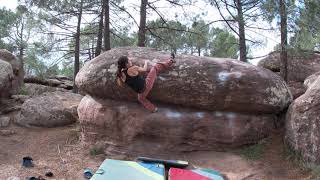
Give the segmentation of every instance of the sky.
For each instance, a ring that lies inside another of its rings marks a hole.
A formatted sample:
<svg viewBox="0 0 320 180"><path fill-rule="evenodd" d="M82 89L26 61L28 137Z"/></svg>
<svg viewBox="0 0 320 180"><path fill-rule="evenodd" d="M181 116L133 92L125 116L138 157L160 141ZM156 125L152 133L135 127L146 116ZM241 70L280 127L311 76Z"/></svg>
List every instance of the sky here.
<svg viewBox="0 0 320 180"><path fill-rule="evenodd" d="M253 30L257 32L253 32L247 31L246 33L247 37L257 38L264 42L262 46L257 47L253 47L251 54L253 57L257 57L264 56L271 52L276 44L280 43L280 35L279 31L272 31L270 32L258 30ZM183 12L194 13L194 14L206 12L206 16L204 16L204 20L208 22L216 20L221 19L221 18L217 10L211 6L207 6L203 1L194 1L196 2L195 6L183 9L179 8L171 11L167 4L163 4L164 11L162 11L165 17L170 17L174 18L177 13L183 16ZM0 7L5 7L10 9L15 10L17 4L17 0L0 0ZM123 6L129 6L137 8L139 5L138 1L129 1ZM256 59L250 60L252 64L257 64L261 57ZM268 27L269 25L265 22L258 22L260 25ZM139 15L138 13L134 15L137 22L139 22ZM218 24L215 26L223 26L222 24ZM156 14L153 17L157 18ZM148 19L149 20L153 18L152 17Z"/></svg>
<svg viewBox="0 0 320 180"><path fill-rule="evenodd" d="M4 7L14 10L16 8L17 4L17 0L0 0L0 7Z"/></svg>

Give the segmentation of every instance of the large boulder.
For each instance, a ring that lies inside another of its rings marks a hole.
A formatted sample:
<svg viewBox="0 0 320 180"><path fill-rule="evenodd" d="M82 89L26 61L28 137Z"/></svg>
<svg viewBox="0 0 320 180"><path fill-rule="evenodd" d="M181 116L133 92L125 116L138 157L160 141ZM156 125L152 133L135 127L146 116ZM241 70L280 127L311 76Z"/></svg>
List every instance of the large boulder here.
<svg viewBox="0 0 320 180"><path fill-rule="evenodd" d="M11 89L9 93L10 94L16 94L19 90L23 82L24 74L23 66L20 60L17 59L13 54L8 51L4 49L0 49L0 60L8 62L11 65L12 69L13 76L11 80Z"/></svg>
<svg viewBox="0 0 320 180"><path fill-rule="evenodd" d="M289 81L288 84L288 86L293 96L293 99L295 99L299 97L300 96L305 93L306 89L307 89L303 83L304 82Z"/></svg>
<svg viewBox="0 0 320 180"><path fill-rule="evenodd" d="M315 81L319 76L320 78L320 71L316 73L311 75L305 79L304 83L304 87L306 88L309 88Z"/></svg>
<svg viewBox="0 0 320 180"><path fill-rule="evenodd" d="M4 61L0 59L0 98L7 97L9 96L12 90L12 86L13 74L12 66L7 62Z"/></svg>
<svg viewBox="0 0 320 180"><path fill-rule="evenodd" d="M77 113L77 109L78 105L82 98L82 96L77 94L65 92L49 92L26 100L23 104L21 108L21 113L20 117L17 121L17 123L23 126L31 126L50 127L54 127L66 125L76 122L78 118Z"/></svg>
<svg viewBox="0 0 320 180"><path fill-rule="evenodd" d="M176 56L177 61L176 65L171 69L159 76L149 96L150 99L161 102L215 111L227 111L253 113L278 113L288 106L292 99L290 92L284 81L277 75L268 70L235 60L231 59L213 58L186 55ZM120 56L130 54L133 62L141 65L147 59L156 62L170 58L169 54L161 52L148 48L136 48L127 47L113 49L104 53L85 64L76 77L76 84L80 90L97 97L121 100L131 100L136 101L136 96L132 91L127 88L120 88L115 83L117 67L117 61Z"/></svg>
<svg viewBox="0 0 320 180"><path fill-rule="evenodd" d="M308 89L305 94L296 99L290 106L286 118L286 133L285 138L289 145L295 150L301 153L304 159L310 162L320 163L320 118L319 114L320 110L320 78L318 78Z"/></svg>
<svg viewBox="0 0 320 180"><path fill-rule="evenodd" d="M274 72L280 72L280 53L275 51L276 52L271 52L268 56L263 59L262 59L258 62L258 66L261 67L268 69Z"/></svg>
<svg viewBox="0 0 320 180"><path fill-rule="evenodd" d="M95 143L100 142L104 143L106 150L112 148L112 150L122 151L125 153L141 152L148 153L163 153L200 150L220 150L227 148L253 143L269 135L274 126L274 122L276 119L276 115L253 115L231 112L209 111L192 109L166 105L160 107L160 111L156 113L151 113L143 109L139 104L131 102L93 98L87 95L82 99L78 108L79 119L82 130L82 141L88 143Z"/></svg>
<svg viewBox="0 0 320 180"><path fill-rule="evenodd" d="M289 51L288 56L288 81L291 81L302 82L309 76L319 71L320 71L320 53L316 52L295 52ZM267 69L269 69L275 72L280 72L280 52L275 51L275 52L270 53L267 57L261 60L258 64L258 66L263 67Z"/></svg>

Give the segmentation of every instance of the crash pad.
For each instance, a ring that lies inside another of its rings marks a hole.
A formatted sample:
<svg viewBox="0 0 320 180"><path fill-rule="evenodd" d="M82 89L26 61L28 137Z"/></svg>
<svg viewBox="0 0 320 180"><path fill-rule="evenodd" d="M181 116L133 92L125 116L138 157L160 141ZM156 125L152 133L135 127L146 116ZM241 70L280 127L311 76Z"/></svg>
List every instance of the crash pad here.
<svg viewBox="0 0 320 180"><path fill-rule="evenodd" d="M100 166L99 168L90 180L104 180L108 179L125 180L165 180L165 168L163 164L155 163L136 162L132 161L124 161L120 160L106 159Z"/></svg>
<svg viewBox="0 0 320 180"><path fill-rule="evenodd" d="M224 180L220 173L217 171L209 169L198 169L190 170L175 168L170 168L169 173L169 180Z"/></svg>

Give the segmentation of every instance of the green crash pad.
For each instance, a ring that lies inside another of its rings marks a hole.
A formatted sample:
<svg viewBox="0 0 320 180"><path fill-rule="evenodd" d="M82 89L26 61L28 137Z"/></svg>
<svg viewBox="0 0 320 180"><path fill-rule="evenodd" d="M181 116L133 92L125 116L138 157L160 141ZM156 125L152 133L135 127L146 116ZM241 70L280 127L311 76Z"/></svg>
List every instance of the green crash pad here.
<svg viewBox="0 0 320 180"><path fill-rule="evenodd" d="M115 160L111 159L106 159L104 161L96 172L90 180L106 180L110 179L119 180L165 180L165 168L163 164L155 163L136 162L130 161Z"/></svg>

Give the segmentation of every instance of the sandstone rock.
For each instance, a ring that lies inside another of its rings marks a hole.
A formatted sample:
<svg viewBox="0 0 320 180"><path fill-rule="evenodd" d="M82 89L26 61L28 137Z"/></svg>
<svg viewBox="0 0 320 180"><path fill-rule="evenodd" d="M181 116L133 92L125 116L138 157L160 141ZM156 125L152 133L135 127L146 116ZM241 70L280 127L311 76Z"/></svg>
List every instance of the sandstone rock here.
<svg viewBox="0 0 320 180"><path fill-rule="evenodd" d="M286 120L286 133L285 137L288 144L295 150L301 153L304 159L310 162L320 163L320 118L319 114L320 110L320 78L318 78L309 88L306 92L292 103L287 113Z"/></svg>
<svg viewBox="0 0 320 180"><path fill-rule="evenodd" d="M28 95L12 95L11 98L18 102L23 103L28 99L31 97Z"/></svg>
<svg viewBox="0 0 320 180"><path fill-rule="evenodd" d="M142 152L156 152L163 153L200 150L215 150L238 146L255 142L269 135L274 125L275 115L251 115L231 112L209 111L204 111L178 107L176 106L160 106L159 112L155 113L151 113L141 108L139 104L130 102L117 101L105 99L95 99L89 96L85 96L82 100L78 108L79 119L82 131L82 138L83 142L92 143L103 141L107 144L113 148L130 153L141 151Z"/></svg>
<svg viewBox="0 0 320 180"><path fill-rule="evenodd" d="M68 77L64 76L55 76L47 78L42 78L34 76L29 76L31 75L24 77L24 82L27 83L37 84L42 85L53 87L57 87L62 88L69 90L72 90L73 88L73 80Z"/></svg>
<svg viewBox="0 0 320 180"><path fill-rule="evenodd" d="M184 55L176 57L177 62L174 68L159 76L149 96L151 100L167 103L204 109L214 111L227 111L253 113L274 113L282 111L291 102L292 98L288 88L283 80L277 75L268 70L235 60L229 59L201 57ZM132 54L132 59L135 64L142 64L146 58L155 62L170 58L169 54L164 53L148 48L133 48L127 47L121 48L113 49L104 53L85 64L76 77L76 83L80 90L96 97L129 100L136 101L136 94L127 88L120 88L115 84L115 79L117 68L117 60L120 56L125 55Z"/></svg>
<svg viewBox="0 0 320 180"><path fill-rule="evenodd" d="M2 129L1 131L0 129L0 136L9 136L17 133L13 130Z"/></svg>
<svg viewBox="0 0 320 180"><path fill-rule="evenodd" d="M65 92L49 92L26 100L22 106L20 118L17 123L24 126L33 126L50 127L54 127L66 125L73 123L78 120L77 112L77 108L80 101L82 97L81 95Z"/></svg>
<svg viewBox="0 0 320 180"><path fill-rule="evenodd" d="M280 56L279 52L271 52L267 57L263 59L258 62L258 66L261 67L268 69L276 73L276 72L280 72Z"/></svg>
<svg viewBox="0 0 320 180"><path fill-rule="evenodd" d="M291 81L303 82L307 77L319 71L320 71L320 54L315 52L310 53L306 52L289 52L288 55L288 80ZM280 72L280 53L278 52L273 52L269 54L269 56L264 59L261 60L258 64L258 66L266 68L271 70L275 72Z"/></svg>
<svg viewBox="0 0 320 180"><path fill-rule="evenodd" d="M0 98L7 97L11 94L12 88L12 81L14 76L13 75L13 71L11 66L8 62L2 61L0 58Z"/></svg>
<svg viewBox="0 0 320 180"><path fill-rule="evenodd" d="M5 127L9 126L10 122L10 117L2 116L0 116L0 129L1 127Z"/></svg>
<svg viewBox="0 0 320 180"><path fill-rule="evenodd" d="M57 75L49 77L49 79L56 79L60 81L65 81L63 80L68 81L73 81L73 78L66 76L60 75Z"/></svg>
<svg viewBox="0 0 320 180"><path fill-rule="evenodd" d="M6 99L2 98L4 99L0 99L0 115L3 114L1 115L6 115L16 112L20 111L22 103L19 100L11 98L4 98Z"/></svg>
<svg viewBox="0 0 320 180"><path fill-rule="evenodd" d="M314 74L313 74L305 79L304 84L305 88L309 88L318 77L320 77L320 71L318 72Z"/></svg>
<svg viewBox="0 0 320 180"><path fill-rule="evenodd" d="M53 86L54 87L58 86L62 84L62 82L56 79L47 79L47 81L49 85L49 86Z"/></svg>
<svg viewBox="0 0 320 180"><path fill-rule="evenodd" d="M6 61L7 62L11 65L12 69L13 76L11 80L11 87L10 94L16 94L19 90L23 82L24 72L22 63L11 53L8 51L4 49L0 49L0 60Z"/></svg>
<svg viewBox="0 0 320 180"><path fill-rule="evenodd" d="M26 92L27 90L28 95L34 96L44 94L42 93L49 92L54 92L56 91L67 92L67 90L62 88L47 86L39 84L29 83L25 83L24 85L25 87Z"/></svg>
<svg viewBox="0 0 320 180"><path fill-rule="evenodd" d="M10 176L12 177L7 178L7 180L22 180L20 178L15 176Z"/></svg>
<svg viewBox="0 0 320 180"><path fill-rule="evenodd" d="M302 82L291 81L287 83L289 84L288 85L291 92L293 96L293 99L295 99L299 97L300 96L305 93L306 89L307 89Z"/></svg>

